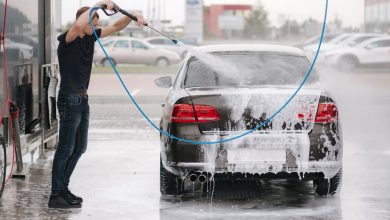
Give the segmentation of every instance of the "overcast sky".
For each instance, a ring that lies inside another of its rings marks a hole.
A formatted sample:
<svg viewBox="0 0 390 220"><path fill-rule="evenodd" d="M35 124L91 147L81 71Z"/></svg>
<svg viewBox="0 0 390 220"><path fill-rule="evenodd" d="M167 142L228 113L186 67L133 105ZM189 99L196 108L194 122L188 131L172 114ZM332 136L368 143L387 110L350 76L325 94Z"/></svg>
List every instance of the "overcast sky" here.
<svg viewBox="0 0 390 220"><path fill-rule="evenodd" d="M287 17L301 21L311 17L322 21L324 13L325 0L261 0L269 14L269 17L273 25L279 25L281 14L283 14ZM148 18L148 2L159 2L162 6L165 1L165 12L161 12L161 18L165 14L165 19L169 19L172 20L173 24L184 24L185 0L115 0L116 3L123 8L130 10L142 10L147 20ZM342 20L344 25L358 27L364 22L364 0L329 0L329 20L333 20L336 16ZM62 23L65 24L74 20L75 14L81 3L84 6L91 6L97 2L96 0L68 0L66 1L62 1ZM204 0L206 5L223 3L232 4L255 4L258 0Z"/></svg>

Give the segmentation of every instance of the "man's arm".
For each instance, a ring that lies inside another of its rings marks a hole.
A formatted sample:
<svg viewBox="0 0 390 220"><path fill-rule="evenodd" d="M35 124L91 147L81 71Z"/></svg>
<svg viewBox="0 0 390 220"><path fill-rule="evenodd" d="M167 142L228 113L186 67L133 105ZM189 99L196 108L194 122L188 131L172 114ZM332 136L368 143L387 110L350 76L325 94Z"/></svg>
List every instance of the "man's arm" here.
<svg viewBox="0 0 390 220"><path fill-rule="evenodd" d="M125 16L117 21L112 25L111 25L101 28L102 30L101 35L100 37L102 38L108 36L113 33L118 32L122 30L128 25L130 24L132 20L129 17ZM143 17L137 15L137 24L141 29L144 25L145 21Z"/></svg>
<svg viewBox="0 0 390 220"><path fill-rule="evenodd" d="M92 9L89 9L83 13L76 21L72 26L68 32L65 40L67 44L68 44L74 41L80 33L81 32L82 32L86 25L89 25L89 21L90 17L89 18L90 10ZM112 10L114 6L114 3L110 0L103 0L94 5L96 6L107 5L107 9L110 10Z"/></svg>

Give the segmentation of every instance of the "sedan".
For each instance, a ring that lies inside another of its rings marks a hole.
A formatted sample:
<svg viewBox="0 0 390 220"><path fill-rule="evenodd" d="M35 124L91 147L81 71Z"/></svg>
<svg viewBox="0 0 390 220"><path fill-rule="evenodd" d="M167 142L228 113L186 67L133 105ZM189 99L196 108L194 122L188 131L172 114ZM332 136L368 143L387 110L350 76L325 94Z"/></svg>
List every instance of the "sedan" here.
<svg viewBox="0 0 390 220"><path fill-rule="evenodd" d="M173 41L166 38L160 37L150 37L152 38L148 38L144 41L146 41L150 44L158 48L160 48L168 50L173 52L177 54L182 58L184 58L186 55L187 51L183 48L178 46L172 42Z"/></svg>
<svg viewBox="0 0 390 220"><path fill-rule="evenodd" d="M17 49L21 51L20 56L20 61L23 62L27 60L31 60L33 57L33 47L29 45L14 42L6 38L5 39L6 49Z"/></svg>
<svg viewBox="0 0 390 220"><path fill-rule="evenodd" d="M103 45L110 57L114 64L134 64L149 65L166 66L176 64L182 60L177 54L167 50L157 48L153 46L142 40L128 37L113 37L109 39L104 41ZM94 62L103 66L110 66L109 62L102 50L96 45L95 48Z"/></svg>
<svg viewBox="0 0 390 220"><path fill-rule="evenodd" d="M365 41L373 38L383 36L379 34L369 34L361 33L363 34L357 33L353 33L355 34L346 34L340 35L340 36L333 39L327 43L323 43L321 47L321 50L317 60L317 63L322 63L326 62L324 58L324 53L330 52L333 51L344 48L354 47L361 43ZM318 49L318 42L315 44L313 44L305 47L304 50L312 61Z"/></svg>
<svg viewBox="0 0 390 220"><path fill-rule="evenodd" d="M390 66L390 37L389 36L385 37L380 37L367 40L353 47L346 48L333 51L324 54L325 59L330 66L334 66L343 71L351 71L359 67L378 67L382 66L386 67Z"/></svg>
<svg viewBox="0 0 390 220"><path fill-rule="evenodd" d="M160 137L160 190L163 195L182 195L188 186L192 189L192 184L211 183L216 180L237 179L244 181L248 180L277 179L281 178L302 181L313 181L314 190L319 195L334 194L340 187L342 172L342 143L341 128L337 105L329 93L320 87L318 73L314 70L303 88L285 109L271 120L266 122L286 101L294 92L309 69L310 63L302 50L291 47L268 45L220 45L200 47L195 56L187 56L174 81L169 76L156 79L156 85L170 89L164 102L160 127L163 131L180 138L201 142L213 142L229 139L254 129L249 135L224 143L216 144L190 143L162 135Z"/></svg>

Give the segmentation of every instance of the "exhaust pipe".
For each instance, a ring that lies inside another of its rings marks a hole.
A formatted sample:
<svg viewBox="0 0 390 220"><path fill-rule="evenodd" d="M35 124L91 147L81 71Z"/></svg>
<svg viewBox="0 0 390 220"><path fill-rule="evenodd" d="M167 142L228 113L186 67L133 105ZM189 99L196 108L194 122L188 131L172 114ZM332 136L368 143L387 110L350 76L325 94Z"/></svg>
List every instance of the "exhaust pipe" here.
<svg viewBox="0 0 390 220"><path fill-rule="evenodd" d="M191 182L195 182L198 178L198 175L194 173L191 173L189 176L189 178Z"/></svg>
<svg viewBox="0 0 390 220"><path fill-rule="evenodd" d="M200 176L199 174L198 181L202 183L206 182L207 178L206 175L202 174Z"/></svg>

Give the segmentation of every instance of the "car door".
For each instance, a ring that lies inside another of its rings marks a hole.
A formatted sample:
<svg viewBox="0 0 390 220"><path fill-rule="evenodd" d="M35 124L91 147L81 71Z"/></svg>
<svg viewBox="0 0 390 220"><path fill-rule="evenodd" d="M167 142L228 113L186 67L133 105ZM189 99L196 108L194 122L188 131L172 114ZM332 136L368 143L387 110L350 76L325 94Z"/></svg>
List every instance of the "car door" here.
<svg viewBox="0 0 390 220"><path fill-rule="evenodd" d="M121 39L117 40L112 48L110 55L115 61L117 63L124 63L126 64L131 63L131 57L129 57L129 53L131 52L130 43L131 42L127 39Z"/></svg>
<svg viewBox="0 0 390 220"><path fill-rule="evenodd" d="M98 43L95 44L94 53L94 62L101 64L106 58L106 57L103 51ZM109 40L102 42L102 44L107 53L111 55L112 58L113 56L113 46L115 42L115 40Z"/></svg>
<svg viewBox="0 0 390 220"><path fill-rule="evenodd" d="M386 40L385 39L382 43L382 47L381 47L383 51L383 59L384 63L390 63L390 39Z"/></svg>
<svg viewBox="0 0 390 220"><path fill-rule="evenodd" d="M133 65L134 64L151 64L155 62L154 54L153 56L153 51L141 41L132 39L134 40L131 40Z"/></svg>
<svg viewBox="0 0 390 220"><path fill-rule="evenodd" d="M366 46L364 51L360 56L360 61L362 64L379 63L386 63L390 62L390 39L381 39L383 40L379 40L372 42Z"/></svg>

